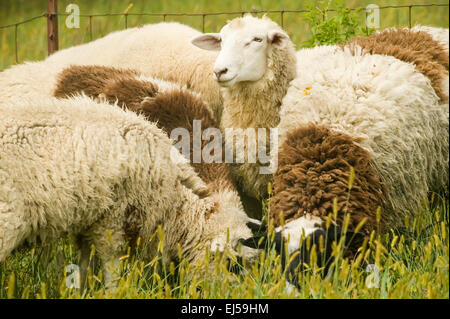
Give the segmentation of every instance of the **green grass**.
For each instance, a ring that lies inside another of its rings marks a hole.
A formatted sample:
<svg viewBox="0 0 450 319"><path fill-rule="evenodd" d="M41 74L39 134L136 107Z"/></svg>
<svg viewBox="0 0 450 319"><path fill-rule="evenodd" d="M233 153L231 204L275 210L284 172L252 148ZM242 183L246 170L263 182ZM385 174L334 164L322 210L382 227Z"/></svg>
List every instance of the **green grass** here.
<svg viewBox="0 0 450 319"><path fill-rule="evenodd" d="M186 261L161 267L161 252L152 260L143 261L138 255L125 254L122 259L120 280L115 291L104 290L101 269L95 268L89 276L89 285L85 291L66 288L65 266L78 263L78 252L66 238L46 248L39 247L16 252L0 265L0 298L200 298L449 298L449 202L447 198L435 200L413 220L405 220L403 228L390 230L382 234L373 234L354 261L343 258L341 245L337 245L334 252L334 269L327 275L315 265L300 277L301 289L290 293L285 289L285 282L280 257L271 249L261 255L260 261L253 266L245 266L245 271L239 276L228 271L228 260L233 256L209 255L196 266ZM130 12L201 12L295 9L307 8L304 2L291 0L277 1L266 0L254 1L242 0L202 1L154 1L134 0ZM45 17L18 27L18 53L19 61L44 59L47 51ZM0 4L0 25L14 23L42 13L46 10L44 1L3 0ZM59 11L63 12L67 4L74 2L80 5L81 13L123 12L130 2L112 0L80 1L59 0ZM90 41L88 19L81 18L81 29L67 29L64 25L64 18L59 18L60 49ZM448 8L416 8L413 12L413 23L448 27ZM285 14L284 21L285 28L299 48L311 36L302 14ZM0 71L15 63L14 42L14 29L0 30ZM93 18L93 39L124 27L124 17ZM382 27L395 26L406 26L408 22L408 9L387 9L381 16ZM205 32L217 31L231 16L215 16L205 18ZM369 288L366 283L369 273L365 271L368 264L375 264L379 270L379 288ZM201 17L167 17L166 21L173 20L201 28ZM159 17L129 17L128 26L161 21ZM427 1L400 1L376 1L378 5L420 3ZM349 7L364 6L375 1L353 1L346 2ZM273 19L279 22L279 15L272 15ZM434 0L434 4L448 1Z"/></svg>
<svg viewBox="0 0 450 319"><path fill-rule="evenodd" d="M134 4L128 13L137 13L146 12L161 13L165 12L192 13L235 11L268 10L291 10L306 9L308 4L314 4L318 1L276 0L215 0L156 1L138 0L123 1L113 0L59 0L59 12L64 13L67 5L71 3L79 4L81 14L100 13L120 13L125 11L130 4ZM47 53L46 30L46 18L43 17L18 27L18 62L40 60L46 57ZM46 11L45 1L39 0L1 0L0 5L0 25L15 23L42 14ZM68 29L65 25L65 17L59 17L60 48L64 48L90 41L91 37L89 30L89 18L81 18L80 29ZM445 27L449 25L448 7L433 7L431 8L414 8L412 14L412 23ZM284 27L299 48L310 36L310 31L303 14L295 13L284 13ZM0 30L0 71L16 63L15 54L15 32L14 27ZM93 19L92 38L96 39L105 35L112 31L123 29L125 25L125 17L97 17ZM408 25L408 8L388 9L382 10L381 17L381 28ZM424 0L348 0L344 2L349 7L364 7L368 4L375 3L381 6L388 5L422 4L431 2ZM238 15L206 16L205 23L205 32L216 32L230 19ZM162 17L132 16L128 18L128 27L163 21ZM201 30L203 17L166 17L166 21L178 21L192 26ZM280 13L268 15L281 24ZM433 3L448 3L448 0L432 0ZM360 12L361 23L364 23L364 12Z"/></svg>
<svg viewBox="0 0 450 319"><path fill-rule="evenodd" d="M90 274L88 287L83 291L67 288L65 269L69 264L78 263L77 251L66 238L46 248L38 247L28 251L19 251L7 258L6 262L0 265L0 298L449 298L449 204L448 199L439 198L436 204L419 213L414 220L406 219L401 229L392 229L384 234L372 233L369 239L360 249L359 255L351 260L343 257L342 242L335 245L333 266L328 274L312 262L310 269L300 277L301 290L289 292L286 288L280 257L274 250L269 250L261 255L259 261L253 265L243 265L244 272L237 275L228 270L229 261L234 256L227 252L223 255L208 253L204 260L195 265L181 258L181 263L161 266L161 249L153 260L145 261L139 257L139 248L137 254L124 254L120 267L121 275L116 288L112 290L105 289L102 282L102 270L97 267ZM370 288L367 284L369 274L366 270L367 264L375 264L379 270L379 287ZM155 236L144 240L160 240L161 236Z"/></svg>

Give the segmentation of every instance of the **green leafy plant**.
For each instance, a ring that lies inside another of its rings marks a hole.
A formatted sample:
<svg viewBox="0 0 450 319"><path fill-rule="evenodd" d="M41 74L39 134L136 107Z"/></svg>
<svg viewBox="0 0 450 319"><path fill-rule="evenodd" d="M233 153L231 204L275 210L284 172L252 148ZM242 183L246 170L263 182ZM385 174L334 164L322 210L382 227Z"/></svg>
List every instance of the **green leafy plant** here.
<svg viewBox="0 0 450 319"><path fill-rule="evenodd" d="M342 43L355 36L370 34L373 30L367 28L363 25L358 17L358 13L360 13L363 8L359 8L352 10L346 7L342 0L327 1L319 1L318 5L309 5L308 8L311 12L306 13L305 17L313 37L303 43L305 47L312 47L318 45L337 44Z"/></svg>

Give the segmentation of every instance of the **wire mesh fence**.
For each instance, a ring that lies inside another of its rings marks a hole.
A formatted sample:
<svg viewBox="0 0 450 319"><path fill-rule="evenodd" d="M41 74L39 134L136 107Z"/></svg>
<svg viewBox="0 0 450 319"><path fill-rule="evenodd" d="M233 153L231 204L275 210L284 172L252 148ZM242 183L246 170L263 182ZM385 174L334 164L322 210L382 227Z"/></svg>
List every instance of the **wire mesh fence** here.
<svg viewBox="0 0 450 319"><path fill-rule="evenodd" d="M143 16L159 18L161 22L165 21L172 17L195 17L201 20L201 31L205 33L205 27L207 18L217 16L225 15L234 16L239 15L243 16L247 13L256 14L274 14L279 15L279 19L281 27L285 28L285 16L288 14L302 14L310 12L310 10L302 9L298 10L262 10L240 11L235 11L192 13L176 13L162 12L158 13L152 12L130 13L131 12L115 13L81 14L77 15L88 19L88 31L90 40L93 40L93 30L94 18L105 17L124 17L123 29L129 28L129 18L135 16ZM58 21L53 17L67 17L71 13L60 12L48 10L49 11L40 15L18 22L6 25L0 26L0 30L14 28L14 48L15 62L19 64L18 49L19 45L18 38L19 26L26 24L38 19L46 19L48 22L48 31L47 35L48 47L48 54L53 53L58 47L58 29L51 29L50 24L52 23L57 25ZM449 3L443 4L437 4L431 3L429 4L417 4L395 5L380 6L376 9L384 10L388 9L403 10L408 10L408 26L412 28L412 19L414 8L433 7L445 9L449 7ZM328 9L323 13L336 11L333 9ZM348 8L351 10L356 10L361 8ZM53 0L56 9L57 1Z"/></svg>

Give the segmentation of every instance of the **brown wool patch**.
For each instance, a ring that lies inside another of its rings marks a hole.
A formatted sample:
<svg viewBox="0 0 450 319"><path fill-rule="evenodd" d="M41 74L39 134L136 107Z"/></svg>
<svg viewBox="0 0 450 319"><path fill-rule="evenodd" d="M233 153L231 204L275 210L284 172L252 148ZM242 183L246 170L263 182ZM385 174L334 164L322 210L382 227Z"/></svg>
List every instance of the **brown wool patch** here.
<svg viewBox="0 0 450 319"><path fill-rule="evenodd" d="M219 128L218 124L213 118L210 112L201 100L192 94L188 92L180 90L174 90L169 92L159 94L154 98L143 102L139 111L142 114L150 121L157 121L156 124L170 134L173 129L183 127L190 133L190 152L191 164L202 180L210 187L214 190L227 188L234 189L234 184L229 166L223 162L224 150L223 140L221 145L222 151L222 156L221 163L193 163L193 126L194 120L200 120L202 132L208 128ZM201 140L201 150L211 141L209 140Z"/></svg>
<svg viewBox="0 0 450 319"><path fill-rule="evenodd" d="M341 48L345 47L349 47L354 55L355 53L354 46L360 46L365 54L372 54L389 55L408 63L413 63L418 71L428 77L436 93L442 102L448 102L448 98L444 93L442 86L443 79L449 75L449 55L439 43L433 39L431 35L424 31L416 32L406 29L396 29L394 30L387 30L364 37L355 37L345 44L341 45Z"/></svg>
<svg viewBox="0 0 450 319"><path fill-rule="evenodd" d="M135 79L139 75L136 71L97 66L71 66L60 73L54 96L59 97L66 97L83 92L93 98L104 97L108 103L118 102L118 104L145 116L147 120L155 122L158 127L164 130L169 134L174 128L186 128L190 134L190 148L191 164L198 175L209 186L203 191L196 194L202 198L208 196L214 191L229 189L234 190L235 188L230 169L227 164L223 162L224 152L223 140L221 145L222 153L221 163L193 163L193 120L200 120L202 132L208 128L219 128L218 124L202 100L186 90L177 89L167 92L158 92L159 88L155 83ZM201 139L201 150L205 147L210 141ZM207 213L208 216L218 208L216 208Z"/></svg>
<svg viewBox="0 0 450 319"><path fill-rule="evenodd" d="M93 97L97 97L102 93L104 93L104 88L109 81L123 77L127 77L131 78L137 75L136 71L130 70L118 69L100 66L79 66L73 65L63 70L58 76L56 88L54 92L55 97L63 98L83 92L88 96Z"/></svg>
<svg viewBox="0 0 450 319"><path fill-rule="evenodd" d="M153 98L158 92L158 86L154 83L146 81L140 81L133 78L126 78L117 79L107 82L105 87L104 96L108 102L113 103L117 100L118 105L122 105L126 106L129 110L135 111L139 110L142 102L147 98Z"/></svg>
<svg viewBox="0 0 450 319"><path fill-rule="evenodd" d="M220 203L216 202L215 202L213 206L205 213L205 218L207 219L213 214L217 212L220 206Z"/></svg>
<svg viewBox="0 0 450 319"><path fill-rule="evenodd" d="M364 228L366 232L376 228L376 210L384 203L382 192L383 186L377 174L372 165L369 153L355 143L353 138L345 134L331 131L327 127L310 124L300 127L290 132L280 149L278 170L274 176L274 195L270 201L270 213L276 226L280 225L282 214L286 222L300 217L307 213L326 219L329 213L333 213L333 200L337 198L338 218L338 223L342 223L345 210L351 214L349 229L353 230L364 217L368 219ZM350 174L350 166L353 166L355 173L353 185L349 195L348 186Z"/></svg>

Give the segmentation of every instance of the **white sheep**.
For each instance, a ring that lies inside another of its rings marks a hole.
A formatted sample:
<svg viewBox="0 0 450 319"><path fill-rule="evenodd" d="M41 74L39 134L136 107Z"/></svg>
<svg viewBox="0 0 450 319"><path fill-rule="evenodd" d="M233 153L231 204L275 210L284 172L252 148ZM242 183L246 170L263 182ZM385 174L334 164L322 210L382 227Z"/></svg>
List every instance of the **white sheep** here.
<svg viewBox="0 0 450 319"><path fill-rule="evenodd" d="M284 141L286 133L285 126L291 128L296 127L297 123L293 121L290 114L284 115L290 106L301 97L308 96L311 87L307 86L300 89L296 82L307 79L313 84L309 77L321 79L325 72L315 72L315 67L332 58L336 52L343 52L339 46L329 46L299 50L297 54L297 79L290 84L286 79L286 74L295 74L295 72L284 72L274 77L272 56L281 52L273 49L278 47L271 42L272 33L281 34L279 43L287 54L292 54L292 46L286 34L273 22L269 18L258 19L251 16L246 16L232 21L223 28L219 34L207 34L193 39L192 43L207 50L221 50L214 67L217 81L223 86L222 91L224 99L223 127L245 128L250 127L272 127L278 123L281 116L286 123L278 125L280 142ZM423 74L410 65L415 74L428 84L434 70L426 73L432 66L442 67L441 79L449 78L445 63L446 52L442 45L426 33L415 30L408 31L404 34L398 30L388 31L375 35L377 40L383 39L380 34L397 45L398 37L411 46L413 40L415 45L424 47L425 53L431 52L430 64L424 67ZM267 179L259 174L257 169L248 169L249 165L257 168L258 164L245 163L237 168L248 168L238 172L244 184L244 188L249 194L263 197ZM335 63L328 66L337 77L329 81L336 85L334 81L339 83L340 69L346 67L345 63ZM284 71L296 65L293 58L283 60L281 64ZM444 88L438 83L432 83L435 85L426 93L435 96L438 91ZM420 52L415 52L416 56L408 57L417 66L423 56ZM387 63L394 59L399 66L406 66L405 62L389 57L384 57ZM417 98L417 102L427 106L433 99ZM362 58L355 57L345 60L361 67L358 63ZM272 91L267 89L267 83L277 84L277 89ZM289 86L289 92L281 104L278 100L282 96ZM444 92L438 104L449 102ZM390 94L399 93L395 87L388 86ZM368 41L365 47L373 51L374 46ZM407 95L410 100L402 101L403 106L415 96ZM300 117L304 116L293 108L293 112ZM359 43L355 42L347 44L351 48ZM327 99L321 99L322 103L327 104ZM314 119L304 118L308 123ZM408 46L399 55L408 51ZM387 66L381 71L391 70ZM279 112L280 105L285 111ZM385 45L384 50L392 49ZM342 87L353 88L347 84ZM435 52L442 55L436 57ZM435 29L427 28L430 32ZM378 57L378 53L372 55Z"/></svg>
<svg viewBox="0 0 450 319"><path fill-rule="evenodd" d="M229 210L226 202L219 202L213 197L199 197L204 193L205 185L182 156L174 147L167 135L153 124L132 112L101 103L96 103L88 97L79 96L68 99L44 98L28 100L1 102L0 137L0 261L4 261L7 256L23 242L50 241L68 234L76 236L81 246L81 266L86 267L91 244L95 245L97 254L106 266L106 284L110 283L113 277L109 269L110 264L116 266L125 242L138 237L149 238L161 224L164 234L164 259L177 259L177 245L181 245L182 255L195 263L205 252L205 247L214 243L235 248L239 239L251 237L251 231L246 225L248 218L242 210ZM156 246L144 243L142 256L153 256L156 252Z"/></svg>
<svg viewBox="0 0 450 319"><path fill-rule="evenodd" d="M221 50L214 66L215 78L222 87L221 91L224 101L221 125L222 129L233 128L245 129L250 128L275 128L279 122L279 110L281 102L287 91L289 84L296 76L296 53L294 47L287 34L274 22L266 17L260 19L247 15L241 18L236 18L223 27L219 34L207 34L196 37L192 40L193 44L207 50ZM236 179L246 194L259 200L267 196L267 184L271 176L260 174L260 164L246 162L234 167L233 171ZM245 153L251 146L251 139L244 144ZM235 148L242 147L237 140Z"/></svg>
<svg viewBox="0 0 450 319"><path fill-rule="evenodd" d="M64 98L83 93L95 99L103 99L111 104L126 108L144 116L147 120L154 122L170 136L178 140L182 148L187 146L185 155L199 176L209 189L210 196L223 205L227 206L230 216L234 215L233 210L243 212L243 207L231 173L230 167L223 160L224 154L223 145L217 123L207 105L198 94L175 83L144 76L135 70L96 66L72 66L59 73L54 96ZM185 130L186 134L180 137L173 134ZM208 150L214 150L212 155Z"/></svg>
<svg viewBox="0 0 450 319"><path fill-rule="evenodd" d="M51 96L56 82L56 75L70 65L97 65L136 69L145 75L179 83L193 89L201 94L213 111L218 121L222 110L222 101L218 85L211 76L212 67L217 54L199 49L191 45L190 40L201 33L191 27L174 22L147 25L114 32L104 37L91 42L58 51L43 61L37 62L29 62L14 66L0 73L0 99L41 95L46 96Z"/></svg>
<svg viewBox="0 0 450 319"><path fill-rule="evenodd" d="M193 39L193 44L207 50L220 50L214 69L216 79L222 87L222 92L224 99L224 110L221 124L223 128L239 128L260 127L269 128L278 126L280 117L279 112L281 104L281 99L285 96L290 81L301 68L294 69L296 59L301 59L310 49L301 49L294 58L293 46L288 37L280 27L266 17L258 19L248 15L242 18L237 18L226 25L219 34L206 34ZM270 176L259 174L259 164L245 163L237 166L234 171L244 190L250 196L260 199L265 197L267 193L267 182L270 181ZM438 42L445 48L443 34L449 30L427 27L415 27L412 31L426 30L432 37L442 39ZM334 51L336 47L321 47L313 49L312 53L319 64L321 58L329 55L329 50ZM273 32L283 34L280 41L282 49L270 43L270 37ZM443 81L440 88L448 99L448 75L443 77ZM278 55L286 55L290 58L278 59L278 63L273 63L272 58ZM254 39L262 39L262 42L253 42L249 46L249 41Z"/></svg>

